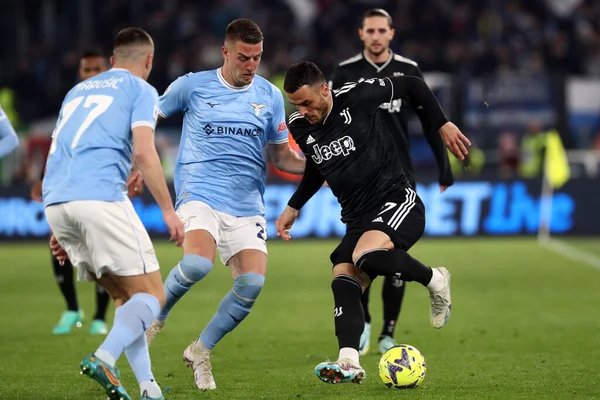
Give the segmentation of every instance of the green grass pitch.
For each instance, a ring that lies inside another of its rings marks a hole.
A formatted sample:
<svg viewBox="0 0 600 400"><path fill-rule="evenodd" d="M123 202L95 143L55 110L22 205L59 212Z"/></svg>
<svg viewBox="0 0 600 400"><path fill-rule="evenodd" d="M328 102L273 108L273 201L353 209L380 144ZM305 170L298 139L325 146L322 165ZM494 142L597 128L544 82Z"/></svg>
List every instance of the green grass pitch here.
<svg viewBox="0 0 600 400"><path fill-rule="evenodd" d="M445 265L452 273L453 314L446 328L437 331L429 326L427 291L416 283L409 284L396 335L399 342L413 345L423 353L429 366L423 386L404 392L382 386L377 373L378 356L374 336L370 354L360 359L368 377L363 385L328 385L318 380L314 373L314 366L327 358L337 359L337 344L333 328L329 254L337 241L271 242L266 286L251 315L216 347L212 361L218 390L203 394L194 389L191 371L180 361L183 350L196 337L215 311L222 297L231 287L230 272L218 264L207 279L196 286L175 308L166 327L151 347L154 373L162 387L171 386L166 399L316 399L600 399L600 271L581 263L571 261L538 246L533 239L476 239L422 240L411 253L429 265ZM93 285L78 283L78 295L88 319L83 327L62 338L50 334L64 306L53 278L46 244L32 244L8 244L0 246L1 273L0 286L3 322L0 328L0 399L105 399L104 392L91 380L79 375L78 365L82 357L96 348L103 338L88 336L89 320L94 311ZM173 245L157 241L156 249L165 275L180 258L180 250ZM380 280L371 292L375 335L381 327ZM123 375L123 383L134 398L138 396L137 383L123 356L119 362ZM600 255L600 239L568 242Z"/></svg>

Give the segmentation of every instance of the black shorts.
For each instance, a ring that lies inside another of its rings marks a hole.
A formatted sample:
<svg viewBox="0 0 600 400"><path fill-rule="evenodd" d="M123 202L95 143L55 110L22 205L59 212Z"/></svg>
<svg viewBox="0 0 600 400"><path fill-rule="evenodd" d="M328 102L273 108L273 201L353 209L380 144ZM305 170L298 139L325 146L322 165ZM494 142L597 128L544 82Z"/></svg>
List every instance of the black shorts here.
<svg viewBox="0 0 600 400"><path fill-rule="evenodd" d="M412 188L406 187L388 196L386 201L381 202L380 206L360 219L347 224L346 233L338 247L331 254L330 259L334 266L341 263L353 263L352 254L361 236L366 232L372 230L378 230L387 234L396 248L408 251L423 235L425 227L425 210L422 201Z"/></svg>

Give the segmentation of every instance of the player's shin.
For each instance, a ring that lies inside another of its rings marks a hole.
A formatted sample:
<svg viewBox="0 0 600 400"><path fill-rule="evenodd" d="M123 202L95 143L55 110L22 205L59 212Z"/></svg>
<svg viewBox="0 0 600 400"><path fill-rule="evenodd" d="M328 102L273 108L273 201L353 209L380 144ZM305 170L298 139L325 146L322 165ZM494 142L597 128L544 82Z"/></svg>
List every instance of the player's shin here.
<svg viewBox="0 0 600 400"><path fill-rule="evenodd" d="M398 249L386 250L388 249L375 249L365 252L355 260L355 265L369 275L374 276L395 276L400 278L405 281L417 281L426 287L432 279L433 274L432 269L428 267L409 255L406 251Z"/></svg>
<svg viewBox="0 0 600 400"><path fill-rule="evenodd" d="M171 310L180 299L184 295L190 290L193 285L205 277L209 273L212 268L213 264L209 259L195 254L186 254L183 258L170 272L164 284L164 288L166 293L166 301L157 319L162 321L166 320Z"/></svg>
<svg viewBox="0 0 600 400"><path fill-rule="evenodd" d="M116 361L124 351L128 347L144 334L145 329L149 326L159 313L160 307L158 299L150 294L142 293L138 293L133 296L123 305L115 310L114 324L105 340L95 353L98 358L113 368Z"/></svg>
<svg viewBox="0 0 600 400"><path fill-rule="evenodd" d="M334 312L335 333L338 339L339 349L339 359L348 358L357 363L359 360L359 346L360 338L364 328L364 316L361 301L362 289L360 281L356 278L350 275L340 274L333 279L331 287L333 292L335 305Z"/></svg>
<svg viewBox="0 0 600 400"><path fill-rule="evenodd" d="M125 350L125 354L140 386L140 391L142 395L146 391L147 397L154 398L162 398L162 391L154 379L154 376L151 369L151 364L150 357L145 335L141 335L129 346Z"/></svg>
<svg viewBox="0 0 600 400"><path fill-rule="evenodd" d="M404 281L401 280L394 277L386 277L383 284L382 296L383 304L383 313L384 323L380 337L386 336L393 337L397 319L400 313L401 306L406 286Z"/></svg>
<svg viewBox="0 0 600 400"><path fill-rule="evenodd" d="M249 313L264 285L265 276L257 273L250 272L241 274L235 278L233 288L222 300L216 313L203 331L200 336L200 342L209 350L213 348L227 333L232 331Z"/></svg>

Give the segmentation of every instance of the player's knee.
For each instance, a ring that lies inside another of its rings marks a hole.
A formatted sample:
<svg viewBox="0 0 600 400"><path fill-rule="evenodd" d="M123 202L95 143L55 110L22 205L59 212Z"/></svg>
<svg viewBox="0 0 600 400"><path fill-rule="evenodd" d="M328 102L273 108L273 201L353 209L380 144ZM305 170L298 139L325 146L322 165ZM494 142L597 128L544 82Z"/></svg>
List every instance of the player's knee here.
<svg viewBox="0 0 600 400"><path fill-rule="evenodd" d="M177 266L179 274L184 281L189 284L193 284L201 280L211 271L213 264L209 259L195 254L186 254Z"/></svg>
<svg viewBox="0 0 600 400"><path fill-rule="evenodd" d="M246 306L251 307L256 299L257 299L264 285L265 279L264 275L252 272L244 273L237 276L234 281L233 291L237 298L243 302Z"/></svg>
<svg viewBox="0 0 600 400"><path fill-rule="evenodd" d="M385 265L385 260L381 258L383 258L388 251L387 249L373 249L364 252L360 254L354 253L353 258L354 265L373 279L373 278L377 276L386 275L386 271L389 267Z"/></svg>

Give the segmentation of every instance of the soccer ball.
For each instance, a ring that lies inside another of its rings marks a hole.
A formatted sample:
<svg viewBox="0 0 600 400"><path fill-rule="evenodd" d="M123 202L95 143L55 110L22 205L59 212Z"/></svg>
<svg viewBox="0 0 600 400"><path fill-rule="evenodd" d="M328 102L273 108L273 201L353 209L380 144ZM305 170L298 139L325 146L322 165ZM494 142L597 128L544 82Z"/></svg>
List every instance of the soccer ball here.
<svg viewBox="0 0 600 400"><path fill-rule="evenodd" d="M404 389L417 388L423 381L426 374L426 363L424 358L420 352L413 346L403 344L392 347L384 353L379 362L379 375L382 381L388 388Z"/></svg>

